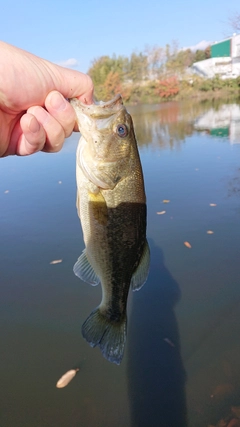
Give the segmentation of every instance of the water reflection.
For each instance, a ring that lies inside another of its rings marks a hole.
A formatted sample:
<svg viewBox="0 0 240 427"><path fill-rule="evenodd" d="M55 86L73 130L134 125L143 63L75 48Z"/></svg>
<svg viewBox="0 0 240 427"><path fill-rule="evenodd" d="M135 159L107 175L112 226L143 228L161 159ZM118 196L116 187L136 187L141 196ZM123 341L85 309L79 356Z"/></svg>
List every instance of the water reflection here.
<svg viewBox="0 0 240 427"><path fill-rule="evenodd" d="M174 311L174 307L180 297L180 288L164 264L164 259L162 250L151 239L150 243L151 253L151 266L149 278L141 292L134 296L132 300L131 315L129 328L128 363L128 379L129 397L131 405L131 427L172 427L186 427L187 423L186 418L185 384L186 377L180 354L180 343L177 322Z"/></svg>
<svg viewBox="0 0 240 427"><path fill-rule="evenodd" d="M240 168L237 168L233 176L230 178L228 188L228 196L231 197L236 196L234 197L239 197L240 193Z"/></svg>
<svg viewBox="0 0 240 427"><path fill-rule="evenodd" d="M193 131L193 127L189 119L183 117L178 103L173 102L160 105L157 109L144 106L144 108L140 106L132 108L132 113L137 132L137 138L139 146L148 145L154 150L154 148L172 148L175 146L181 146L186 136L191 135Z"/></svg>
<svg viewBox="0 0 240 427"><path fill-rule="evenodd" d="M209 130L210 135L228 136L231 143L240 142L240 107L238 103L224 103L220 100L209 100L198 103L194 102L170 102L158 105L150 106L141 106L128 107L133 117L136 128L137 138L139 146L151 146L151 149L157 148L166 149L180 148L187 137L191 136L196 130Z"/></svg>
<svg viewBox="0 0 240 427"><path fill-rule="evenodd" d="M196 120L194 127L198 130L206 130L213 136L224 137L228 137L231 144L240 143L240 106L235 103L233 104L223 104L217 109L212 108L210 109Z"/></svg>

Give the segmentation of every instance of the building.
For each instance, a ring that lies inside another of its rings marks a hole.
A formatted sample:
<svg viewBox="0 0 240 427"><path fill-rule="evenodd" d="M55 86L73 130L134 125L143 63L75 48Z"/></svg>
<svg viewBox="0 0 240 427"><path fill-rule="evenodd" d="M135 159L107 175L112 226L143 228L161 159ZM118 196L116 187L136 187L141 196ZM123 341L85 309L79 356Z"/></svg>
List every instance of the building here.
<svg viewBox="0 0 240 427"><path fill-rule="evenodd" d="M233 36L220 42L216 42L210 46L211 57L208 59L202 61L196 62L192 65L191 70L195 73L203 77L212 78L218 74L222 79L233 78L240 76L240 34L233 34Z"/></svg>
<svg viewBox="0 0 240 427"><path fill-rule="evenodd" d="M237 104L230 104L226 105L222 105L219 109L216 110L212 108L204 114L196 119L194 126L196 130L203 131L207 131L210 135L214 136L223 137L228 137L230 143L233 144L240 143L240 106Z"/></svg>

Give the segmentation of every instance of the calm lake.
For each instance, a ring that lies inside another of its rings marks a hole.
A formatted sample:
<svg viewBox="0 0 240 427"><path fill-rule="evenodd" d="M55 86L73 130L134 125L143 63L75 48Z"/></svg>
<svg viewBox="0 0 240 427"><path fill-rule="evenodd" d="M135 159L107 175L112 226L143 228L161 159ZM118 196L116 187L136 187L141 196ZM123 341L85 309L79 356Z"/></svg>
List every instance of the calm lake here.
<svg viewBox="0 0 240 427"><path fill-rule="evenodd" d="M101 300L101 288L82 283L73 273L72 267L84 248L80 223L76 211L75 155L79 134L75 134L67 140L62 151L57 154L40 153L26 158L9 157L0 160L0 337L1 347L0 427L201 427L216 426L223 418L226 426L232 418L240 417L240 148L240 106L240 102L169 103L128 107L134 121L145 180L148 211L148 225L147 234L151 252L151 266L148 281L139 292L130 293L128 303L128 335L124 357L120 367L104 359L99 349L92 349L81 336L81 324ZM65 389L56 389L56 382L65 372L74 367L81 368L76 377Z"/></svg>

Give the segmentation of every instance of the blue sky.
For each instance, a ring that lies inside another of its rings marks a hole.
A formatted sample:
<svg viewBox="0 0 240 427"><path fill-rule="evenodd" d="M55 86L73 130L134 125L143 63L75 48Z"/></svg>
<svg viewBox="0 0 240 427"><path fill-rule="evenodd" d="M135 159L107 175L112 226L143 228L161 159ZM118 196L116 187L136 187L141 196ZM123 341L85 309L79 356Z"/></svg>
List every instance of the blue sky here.
<svg viewBox="0 0 240 427"><path fill-rule="evenodd" d="M149 0L145 2L134 0L84 0L54 0L30 0L9 1L4 1L4 6L1 10L0 39L22 48L51 61L74 67L84 72L88 70L92 60L103 55L124 55L129 56L134 50L141 51L148 45L164 46L174 40L178 41L179 47L195 46L203 40L213 42L231 35L233 31L228 27L228 18L236 11L240 12L240 4L239 0L224 1L220 0L175 0L169 1Z"/></svg>

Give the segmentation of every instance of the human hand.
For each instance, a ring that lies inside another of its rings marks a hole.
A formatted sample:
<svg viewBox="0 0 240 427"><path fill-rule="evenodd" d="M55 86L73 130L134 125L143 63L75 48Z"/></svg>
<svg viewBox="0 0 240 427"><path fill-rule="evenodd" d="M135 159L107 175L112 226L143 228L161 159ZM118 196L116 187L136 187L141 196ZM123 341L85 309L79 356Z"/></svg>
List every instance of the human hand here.
<svg viewBox="0 0 240 427"><path fill-rule="evenodd" d="M15 47L0 41L0 157L16 154L22 156L32 154L39 151L56 152L61 149L65 138L71 135L73 130L77 130L75 113L71 105L65 98L78 98L84 103L89 104L93 103L93 84L91 79L88 75L72 70L61 67Z"/></svg>

